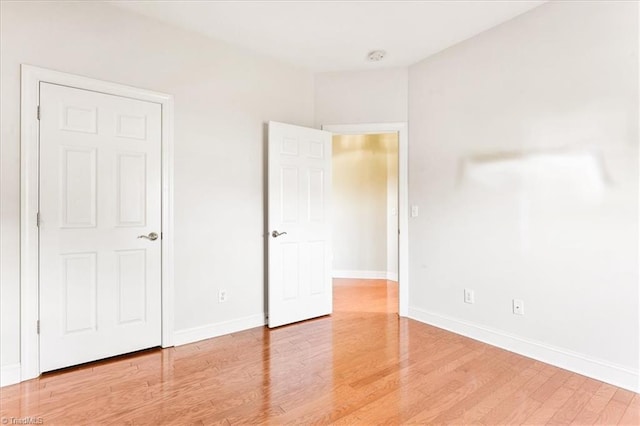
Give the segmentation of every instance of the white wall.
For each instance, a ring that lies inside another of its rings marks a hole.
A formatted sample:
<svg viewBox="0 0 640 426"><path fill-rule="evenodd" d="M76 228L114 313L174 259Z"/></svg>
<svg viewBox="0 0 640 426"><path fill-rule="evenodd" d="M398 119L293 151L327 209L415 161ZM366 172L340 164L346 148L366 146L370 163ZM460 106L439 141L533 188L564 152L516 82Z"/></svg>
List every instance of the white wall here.
<svg viewBox="0 0 640 426"><path fill-rule="evenodd" d="M394 232L388 228L394 223L389 219L391 208L397 209L397 168L390 165L394 157L397 165L397 134L384 134L358 135L337 135L333 137L333 265L335 277L354 278L385 278L393 274L397 275L397 262L389 264L389 257L397 259L397 215L395 227L395 242L389 240L389 234ZM393 199L395 193L395 204L391 205Z"/></svg>
<svg viewBox="0 0 640 426"><path fill-rule="evenodd" d="M20 161L19 150L20 64L24 63L172 94L175 99L175 323L181 341L240 326L256 325L263 321L264 308L263 253L263 123L273 120L313 126L313 78L310 73L155 21L133 15L104 3L20 2L1 2L1 70L1 237L0 273L1 311L0 365L4 368L19 363L19 227ZM217 304L217 290L222 287L228 291L228 303Z"/></svg>
<svg viewBox="0 0 640 426"><path fill-rule="evenodd" d="M413 317L480 338L638 391L639 336L638 297L638 14L636 2L551 2L409 68L410 203L420 205L420 216L410 221L410 312ZM525 316L514 316L510 310L512 297L525 301ZM475 290L476 304L463 304L464 287ZM518 157L519 152L552 152L551 157ZM478 156L467 169L461 169L461 161L474 155Z"/></svg>
<svg viewBox="0 0 640 426"><path fill-rule="evenodd" d="M392 122L406 122L408 115L408 72L406 68L388 69L365 71L318 73L315 77L315 123L317 127L328 124L350 124Z"/></svg>

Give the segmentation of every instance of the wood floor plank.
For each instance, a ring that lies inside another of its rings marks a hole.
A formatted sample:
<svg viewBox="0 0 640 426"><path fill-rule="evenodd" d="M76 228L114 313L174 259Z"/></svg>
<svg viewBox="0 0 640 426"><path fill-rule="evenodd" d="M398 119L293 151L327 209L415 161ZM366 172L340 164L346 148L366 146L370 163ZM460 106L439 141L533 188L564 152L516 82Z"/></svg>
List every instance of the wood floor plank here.
<svg viewBox="0 0 640 426"><path fill-rule="evenodd" d="M518 389L537 374L537 370L531 367L527 367L528 362L523 357L521 366L514 366L514 373L501 385L496 383L493 387L488 387L482 392L478 392L471 398L459 402L455 405L442 413L432 421L436 424L479 424L481 419L488 413L508 398L514 391Z"/></svg>
<svg viewBox="0 0 640 426"><path fill-rule="evenodd" d="M571 423L573 425L579 425L594 424L617 390L613 385L603 384L596 392L581 411Z"/></svg>
<svg viewBox="0 0 640 426"><path fill-rule="evenodd" d="M574 392L561 408L558 410L550 420L550 423L557 425L570 424L577 416L586 405L594 394L585 388L579 388L574 390Z"/></svg>
<svg viewBox="0 0 640 426"><path fill-rule="evenodd" d="M353 413L361 407L364 407L403 387L407 380L415 380L417 386L419 380L425 380L421 371L428 370L433 374L428 377L433 378L437 376L437 371L443 371L442 367L453 359L457 359L466 356L470 359L474 356L465 349L460 347L456 350L442 351L430 351L421 358L402 364L399 369L370 383L365 387L346 386L337 392L327 393L327 397L322 400L318 400L305 404L297 398L301 395L304 400L304 394L296 396L293 400L294 407L287 409L287 414L282 419L291 421L295 418L297 423L319 423L324 424L340 420L341 423L352 421L357 421L361 418ZM327 405L334 405L330 413L325 412Z"/></svg>
<svg viewBox="0 0 640 426"><path fill-rule="evenodd" d="M316 424L363 425L386 424L569 424L619 424L639 426L640 399L638 395L435 327L397 316L397 284L384 280L336 280L334 313L329 316L275 329L260 327L174 348L149 350L46 374L37 379L0 389L0 417L7 419L41 418L45 424L79 425L92 424L126 424L147 425L170 424L236 425L259 424Z"/></svg>
<svg viewBox="0 0 640 426"><path fill-rule="evenodd" d="M617 424L621 420L625 413L627 409L628 405L618 400L612 398L605 407L596 421L595 424L602 425L613 425Z"/></svg>
<svg viewBox="0 0 640 426"><path fill-rule="evenodd" d="M633 398L619 422L620 425L630 425L636 426L640 425L640 395L636 394Z"/></svg>
<svg viewBox="0 0 640 426"><path fill-rule="evenodd" d="M492 368L483 373L474 372L474 376L470 381L468 377L459 388L452 392L440 398L438 404L434 404L421 412L409 420L412 422L428 424L444 422L442 414L446 414L450 410L454 410L462 405L473 404L474 401L482 397L489 390L499 387L510 380L514 372L505 365L486 365Z"/></svg>
<svg viewBox="0 0 640 426"><path fill-rule="evenodd" d="M553 376L549 378L546 382L531 395L531 398L539 402L543 403L557 390L564 384L571 375L571 373L565 370L558 369Z"/></svg>
<svg viewBox="0 0 640 426"><path fill-rule="evenodd" d="M401 386L363 405L343 419L346 420L358 418L366 422L399 423L406 421L419 412L425 404L429 404L429 401L437 400L439 394L461 386L458 380L461 376L457 371L461 366L471 363L479 357L482 352L478 351L469 352L460 352L460 357L448 358L442 358L429 364L431 367L428 372L424 373L426 366L422 366L414 369L412 374L405 375L404 380Z"/></svg>
<svg viewBox="0 0 640 426"><path fill-rule="evenodd" d="M504 401L489 412L481 419L481 423L488 425L501 424L520 424L531 414L540 407L541 403L529 397L540 388L548 379L545 375L536 374L508 397Z"/></svg>
<svg viewBox="0 0 640 426"><path fill-rule="evenodd" d="M537 425L548 424L552 418L571 397L576 391L565 386L561 386L535 411L528 417L524 420L523 424L528 425Z"/></svg>
<svg viewBox="0 0 640 426"><path fill-rule="evenodd" d="M628 405L637 394L628 390L624 389L617 389L615 393L612 398L613 400L618 401L626 405Z"/></svg>

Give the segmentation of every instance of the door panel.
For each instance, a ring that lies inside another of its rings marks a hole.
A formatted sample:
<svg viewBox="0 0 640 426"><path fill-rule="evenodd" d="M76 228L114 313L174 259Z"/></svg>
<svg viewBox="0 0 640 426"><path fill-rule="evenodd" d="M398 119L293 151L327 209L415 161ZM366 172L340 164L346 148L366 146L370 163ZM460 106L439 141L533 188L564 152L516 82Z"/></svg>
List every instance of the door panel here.
<svg viewBox="0 0 640 426"><path fill-rule="evenodd" d="M146 153L117 153L117 185L116 206L118 214L117 226L145 226L147 193L146 195Z"/></svg>
<svg viewBox="0 0 640 426"><path fill-rule="evenodd" d="M268 207L269 241L268 245L269 309L269 328L329 314L332 310L330 198L331 180L331 133L323 131L280 123L269 122ZM273 236L272 231L284 232L278 236Z"/></svg>
<svg viewBox="0 0 640 426"><path fill-rule="evenodd" d="M40 228L40 368L42 372L160 345L161 341L161 240L153 241L137 237L161 230L161 108L158 104L46 83L40 83Z"/></svg>
<svg viewBox="0 0 640 426"><path fill-rule="evenodd" d="M96 190L96 150L92 148L73 147L61 146L60 151L60 169L62 176L61 189L61 227L67 228L96 227L96 203L97 199Z"/></svg>
<svg viewBox="0 0 640 426"><path fill-rule="evenodd" d="M132 322L144 322L146 318L146 289L147 285L146 274L147 267L145 250L125 250L116 252L116 274L118 293L118 324L124 324Z"/></svg>
<svg viewBox="0 0 640 426"><path fill-rule="evenodd" d="M96 330L96 308L97 302L96 275L97 271L96 264L96 252L65 255L61 255L61 283L63 304L62 308L64 325L64 334Z"/></svg>

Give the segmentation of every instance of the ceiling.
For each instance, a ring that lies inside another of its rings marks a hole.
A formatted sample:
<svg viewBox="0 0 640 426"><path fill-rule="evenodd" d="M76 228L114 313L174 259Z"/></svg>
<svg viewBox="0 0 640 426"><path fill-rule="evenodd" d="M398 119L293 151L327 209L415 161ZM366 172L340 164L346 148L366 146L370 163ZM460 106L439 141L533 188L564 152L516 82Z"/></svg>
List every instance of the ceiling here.
<svg viewBox="0 0 640 426"><path fill-rule="evenodd" d="M258 52L317 72L336 71L408 66L540 5L545 1L471 1L287 1L269 2L247 1L222 2L216 1L127 1L111 3L119 7ZM381 62L367 62L366 57L368 52L375 49L384 49L388 54Z"/></svg>

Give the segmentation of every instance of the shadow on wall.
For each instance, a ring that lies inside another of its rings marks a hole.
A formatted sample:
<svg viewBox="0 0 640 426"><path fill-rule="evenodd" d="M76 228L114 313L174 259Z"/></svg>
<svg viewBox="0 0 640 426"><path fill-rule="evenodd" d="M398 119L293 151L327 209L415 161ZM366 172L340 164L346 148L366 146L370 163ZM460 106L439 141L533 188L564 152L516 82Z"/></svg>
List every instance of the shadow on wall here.
<svg viewBox="0 0 640 426"><path fill-rule="evenodd" d="M555 150L540 150L520 153L514 152L507 152L470 156L462 159L460 163L458 183L461 188L469 188L473 187L501 191L518 191L532 196L555 197L590 203L596 203L600 201L606 186L611 182L601 154L594 151L557 149Z"/></svg>

